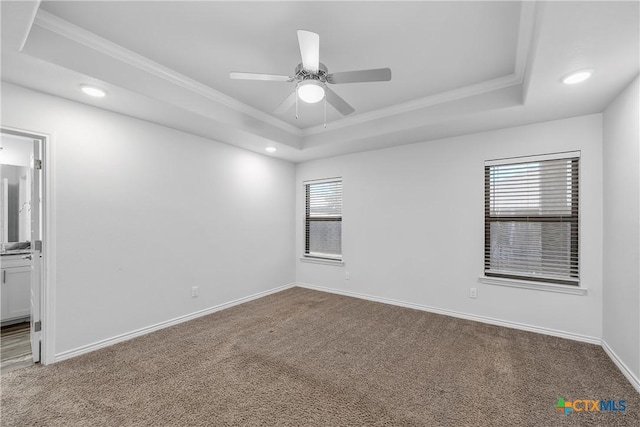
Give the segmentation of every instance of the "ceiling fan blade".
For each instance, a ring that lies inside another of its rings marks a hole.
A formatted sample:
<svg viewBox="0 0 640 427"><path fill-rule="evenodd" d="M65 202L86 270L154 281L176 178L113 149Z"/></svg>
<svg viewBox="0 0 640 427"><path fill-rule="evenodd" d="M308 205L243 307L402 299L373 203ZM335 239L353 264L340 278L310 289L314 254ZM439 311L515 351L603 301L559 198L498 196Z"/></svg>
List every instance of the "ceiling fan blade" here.
<svg viewBox="0 0 640 427"><path fill-rule="evenodd" d="M346 116L354 112L356 110L349 105L346 101L339 96L333 91L327 87L325 87L325 93L326 101L339 111L342 114Z"/></svg>
<svg viewBox="0 0 640 427"><path fill-rule="evenodd" d="M379 69L374 69L340 72L327 75L327 82L334 84L365 82L390 81L391 79L391 70L388 68L381 68Z"/></svg>
<svg viewBox="0 0 640 427"><path fill-rule="evenodd" d="M277 75L257 73L232 72L231 72L230 77L231 79L248 80L273 81L287 82L293 79L288 76L282 75Z"/></svg>
<svg viewBox="0 0 640 427"><path fill-rule="evenodd" d="M302 30L298 30L297 32L303 67L309 71L316 72L319 68L319 35L310 31Z"/></svg>
<svg viewBox="0 0 640 427"><path fill-rule="evenodd" d="M296 91L293 91L288 97L284 99L280 105L273 111L276 114L282 114L284 113L292 107L295 103L297 94L296 95Z"/></svg>

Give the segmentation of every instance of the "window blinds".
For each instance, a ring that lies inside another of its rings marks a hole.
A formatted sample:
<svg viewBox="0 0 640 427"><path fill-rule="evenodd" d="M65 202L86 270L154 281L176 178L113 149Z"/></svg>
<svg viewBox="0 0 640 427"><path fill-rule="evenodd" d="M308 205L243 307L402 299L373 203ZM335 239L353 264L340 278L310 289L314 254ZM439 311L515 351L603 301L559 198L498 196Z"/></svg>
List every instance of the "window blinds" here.
<svg viewBox="0 0 640 427"><path fill-rule="evenodd" d="M342 181L338 179L327 180L305 183L306 203L305 226L305 255L313 257L337 259L341 259L342 250L341 243L342 197Z"/></svg>
<svg viewBox="0 0 640 427"><path fill-rule="evenodd" d="M577 285L579 277L579 210L579 183L578 179L579 157L571 157L518 163L485 165L485 275Z"/></svg>

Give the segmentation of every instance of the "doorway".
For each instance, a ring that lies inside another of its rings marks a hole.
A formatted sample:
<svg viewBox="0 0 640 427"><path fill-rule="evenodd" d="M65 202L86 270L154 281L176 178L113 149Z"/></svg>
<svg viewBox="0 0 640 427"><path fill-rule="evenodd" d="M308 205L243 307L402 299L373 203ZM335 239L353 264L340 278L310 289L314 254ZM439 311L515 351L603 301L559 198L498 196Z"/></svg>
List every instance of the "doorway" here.
<svg viewBox="0 0 640 427"><path fill-rule="evenodd" d="M1 127L0 132L0 229L1 259L1 334L0 341L1 369L3 373L36 363L41 362L42 336L42 307L41 303L43 290L42 264L43 254L43 196L44 182L42 161L46 137Z"/></svg>

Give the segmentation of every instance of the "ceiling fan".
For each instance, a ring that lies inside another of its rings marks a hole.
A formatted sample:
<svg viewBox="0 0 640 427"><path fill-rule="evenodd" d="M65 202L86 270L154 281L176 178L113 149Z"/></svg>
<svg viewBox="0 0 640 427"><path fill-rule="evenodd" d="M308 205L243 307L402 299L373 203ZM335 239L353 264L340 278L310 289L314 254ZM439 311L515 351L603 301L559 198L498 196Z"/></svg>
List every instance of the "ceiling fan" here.
<svg viewBox="0 0 640 427"><path fill-rule="evenodd" d="M304 30L298 30L297 33L302 62L296 66L293 76L254 73L236 72L230 72L230 79L288 82L296 82L296 88L273 112L280 115L296 104L296 119L297 117L297 98L307 103L315 103L325 99L325 127L326 125L326 102L330 104L345 116L355 112L354 108L327 86L327 84L336 84L385 81L391 80L391 70L387 68L374 69L329 73L327 67L319 61L319 34Z"/></svg>

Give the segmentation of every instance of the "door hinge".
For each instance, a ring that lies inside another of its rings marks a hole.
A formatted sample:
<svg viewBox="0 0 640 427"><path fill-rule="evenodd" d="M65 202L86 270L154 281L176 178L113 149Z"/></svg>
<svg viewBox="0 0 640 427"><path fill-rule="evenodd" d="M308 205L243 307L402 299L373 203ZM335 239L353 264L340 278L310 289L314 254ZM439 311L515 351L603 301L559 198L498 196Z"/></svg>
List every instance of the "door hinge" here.
<svg viewBox="0 0 640 427"><path fill-rule="evenodd" d="M34 323L34 332L40 332L41 330L41 321L38 321Z"/></svg>
<svg viewBox="0 0 640 427"><path fill-rule="evenodd" d="M34 250L37 251L42 251L42 241L38 240L37 240L35 241L34 242Z"/></svg>
<svg viewBox="0 0 640 427"><path fill-rule="evenodd" d="M42 160L37 159L35 160L34 161L34 168L38 170L42 170Z"/></svg>

